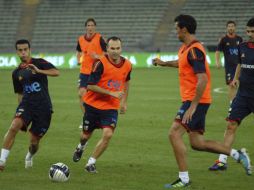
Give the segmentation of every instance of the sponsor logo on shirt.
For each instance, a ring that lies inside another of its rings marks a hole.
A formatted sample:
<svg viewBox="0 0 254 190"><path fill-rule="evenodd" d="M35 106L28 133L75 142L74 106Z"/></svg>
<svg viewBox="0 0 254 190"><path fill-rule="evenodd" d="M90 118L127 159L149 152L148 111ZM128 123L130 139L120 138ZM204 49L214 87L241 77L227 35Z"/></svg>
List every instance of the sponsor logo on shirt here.
<svg viewBox="0 0 254 190"><path fill-rule="evenodd" d="M41 87L39 83L37 82L35 82L29 85L25 85L24 88L25 92L27 93L40 92L41 91Z"/></svg>

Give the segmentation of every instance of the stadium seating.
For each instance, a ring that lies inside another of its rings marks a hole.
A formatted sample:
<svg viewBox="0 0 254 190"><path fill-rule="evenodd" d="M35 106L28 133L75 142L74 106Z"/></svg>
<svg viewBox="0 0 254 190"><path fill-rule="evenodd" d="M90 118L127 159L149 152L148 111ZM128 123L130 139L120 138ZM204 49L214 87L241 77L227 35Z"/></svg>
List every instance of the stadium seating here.
<svg viewBox="0 0 254 190"><path fill-rule="evenodd" d="M9 50L13 51L14 45L16 38L17 30L21 13L22 5L21 1L19 0L11 0L13 1L5 0L1 0L0 3L0 16L1 20L0 25L0 36L1 41L0 46L1 53L11 51Z"/></svg>
<svg viewBox="0 0 254 190"><path fill-rule="evenodd" d="M226 29L226 23L228 20L232 20L236 22L237 26L237 33L243 37L245 37L245 29L246 23L250 18L254 16L253 14L254 6L254 2L250 0L241 0L243 1L235 0L215 0L211 1L197 0L190 0L186 2L184 7L182 8L181 13L185 14L189 14L193 15L196 19L198 23L197 35L198 39L204 43L208 49L213 50L217 44L220 37L224 36ZM168 34L168 39L165 45L162 49L162 51L174 51L178 48L180 44L176 36L174 29Z"/></svg>
<svg viewBox="0 0 254 190"><path fill-rule="evenodd" d="M20 26L25 25L21 18L25 11L24 4L28 2L37 2L38 6L34 8L37 15L30 18L31 24L29 25L32 30L23 34L32 34L27 38L32 40L33 52L70 52L75 51L78 36L83 34L85 29L84 23L87 18L92 17L97 21L97 30L103 34L106 38L113 35L121 37L124 43L124 50L133 52L142 51L151 51L159 49L162 51L176 51L180 44L175 34L173 21L169 23L178 13L190 14L196 17L198 24L197 37L201 41L210 49L215 47L220 37L225 34L225 25L228 20L232 20L236 21L239 35L244 36L246 21L253 16L254 4L253 0L215 0L211 1L197 0L181 0L180 9L174 9L173 5L180 2L180 0L78 0L0 0L0 16L2 19L0 23L0 33L1 39L0 48L1 52L13 51L13 45L15 41L20 35L22 30ZM164 27L168 24L171 27Z"/></svg>
<svg viewBox="0 0 254 190"><path fill-rule="evenodd" d="M153 45L148 43L142 43L152 39L155 34L155 31L163 15L167 8L168 0L130 0L126 1L110 0L87 0L83 1L79 0L57 0L53 1L47 0L43 0L39 6L33 37L33 46L44 51L67 51L75 51L78 36L83 34L85 29L84 24L86 19L90 17L94 17L97 23L97 30L101 32L106 38L115 35L121 37L124 42L124 50L135 51L139 50L139 46L146 45Z"/></svg>

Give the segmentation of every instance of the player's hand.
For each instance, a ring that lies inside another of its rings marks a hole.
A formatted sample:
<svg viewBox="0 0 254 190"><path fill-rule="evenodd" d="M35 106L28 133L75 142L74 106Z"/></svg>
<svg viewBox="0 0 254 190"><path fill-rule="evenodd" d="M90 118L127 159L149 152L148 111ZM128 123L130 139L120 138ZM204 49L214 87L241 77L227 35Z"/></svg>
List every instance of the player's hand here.
<svg viewBox="0 0 254 190"><path fill-rule="evenodd" d="M110 95L116 98L121 99L123 97L124 93L123 91L114 91L116 92L111 92Z"/></svg>
<svg viewBox="0 0 254 190"><path fill-rule="evenodd" d="M239 80L235 79L233 79L233 80L229 85L235 88L237 88L239 85Z"/></svg>
<svg viewBox="0 0 254 190"><path fill-rule="evenodd" d="M152 60L152 64L155 66L160 65L160 66L164 65L164 63L161 59L157 58L156 58Z"/></svg>
<svg viewBox="0 0 254 190"><path fill-rule="evenodd" d="M91 53L90 54L91 58L96 59L100 59L100 56L94 52L93 52Z"/></svg>
<svg viewBox="0 0 254 190"><path fill-rule="evenodd" d="M32 71L34 73L40 73L40 69L37 68L39 67L34 66L36 65L30 64L28 66Z"/></svg>
<svg viewBox="0 0 254 190"><path fill-rule="evenodd" d="M127 105L126 104L122 104L120 107L120 114L125 114L127 110Z"/></svg>
<svg viewBox="0 0 254 190"><path fill-rule="evenodd" d="M192 119L192 117L196 110L196 105L191 104L190 106L186 111L182 119L182 123L184 124L188 124Z"/></svg>

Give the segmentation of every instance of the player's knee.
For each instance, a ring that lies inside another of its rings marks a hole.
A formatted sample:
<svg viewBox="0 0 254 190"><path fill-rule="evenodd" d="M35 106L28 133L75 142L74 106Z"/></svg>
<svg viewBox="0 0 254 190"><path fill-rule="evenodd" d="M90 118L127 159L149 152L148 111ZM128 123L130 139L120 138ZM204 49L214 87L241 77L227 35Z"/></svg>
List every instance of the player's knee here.
<svg viewBox="0 0 254 190"><path fill-rule="evenodd" d="M234 133L236 132L238 125L238 123L236 122L228 122L227 128L227 132Z"/></svg>
<svg viewBox="0 0 254 190"><path fill-rule="evenodd" d="M172 129L169 130L168 138L171 140L177 139L181 136L177 133L178 132Z"/></svg>
<svg viewBox="0 0 254 190"><path fill-rule="evenodd" d="M112 137L113 135L113 130L112 129L108 129L108 130L104 132L103 136L103 140L108 142Z"/></svg>

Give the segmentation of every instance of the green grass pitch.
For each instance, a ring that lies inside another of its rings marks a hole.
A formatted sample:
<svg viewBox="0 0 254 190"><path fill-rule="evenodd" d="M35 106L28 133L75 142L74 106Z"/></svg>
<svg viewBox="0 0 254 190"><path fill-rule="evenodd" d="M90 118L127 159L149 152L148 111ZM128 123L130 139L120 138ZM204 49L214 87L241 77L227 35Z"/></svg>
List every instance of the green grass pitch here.
<svg viewBox="0 0 254 190"><path fill-rule="evenodd" d="M174 181L178 176L178 170L172 150L167 138L168 130L181 103L179 93L177 70L170 68L154 68L152 69L133 69L128 103L128 112L124 115L120 115L117 129L107 150L97 162L98 174L92 175L84 171L84 166L96 143L101 135L101 131L97 130L89 142L88 147L82 159L77 163L72 162L72 154L79 140L80 129L77 128L81 122L82 117L77 98L77 84L78 70L63 70L58 78L49 78L49 88L54 108L54 112L51 127L41 142L39 153L34 158L34 167L28 171L24 167L24 158L27 151L28 139L28 133L21 132L17 135L15 143L9 157L5 171L0 173L0 190L42 190L49 189L60 190L64 189L73 190L155 190L164 189L164 184ZM188 159L190 176L193 183L189 189L204 190L214 190L218 189L229 190L235 189L252 190L254 185L254 177L245 175L243 167L229 158L229 169L224 172L210 172L207 168L218 158L216 154L193 151L189 145L187 136L184 137L188 148ZM214 139L222 141L226 123L224 119L226 117L229 103L226 92L226 86L224 80L224 69L218 70L212 67L212 88L220 88L221 93L213 92L213 103L208 112L206 124L206 139ZM0 70L0 137L1 145L5 133L10 125L17 103L17 99L13 91L11 79L11 70ZM238 148L245 147L249 150L250 156L254 159L254 125L253 114L243 121L238 131L234 147ZM71 174L69 181L65 183L52 183L48 178L48 172L50 165L57 162L63 162L69 166Z"/></svg>

